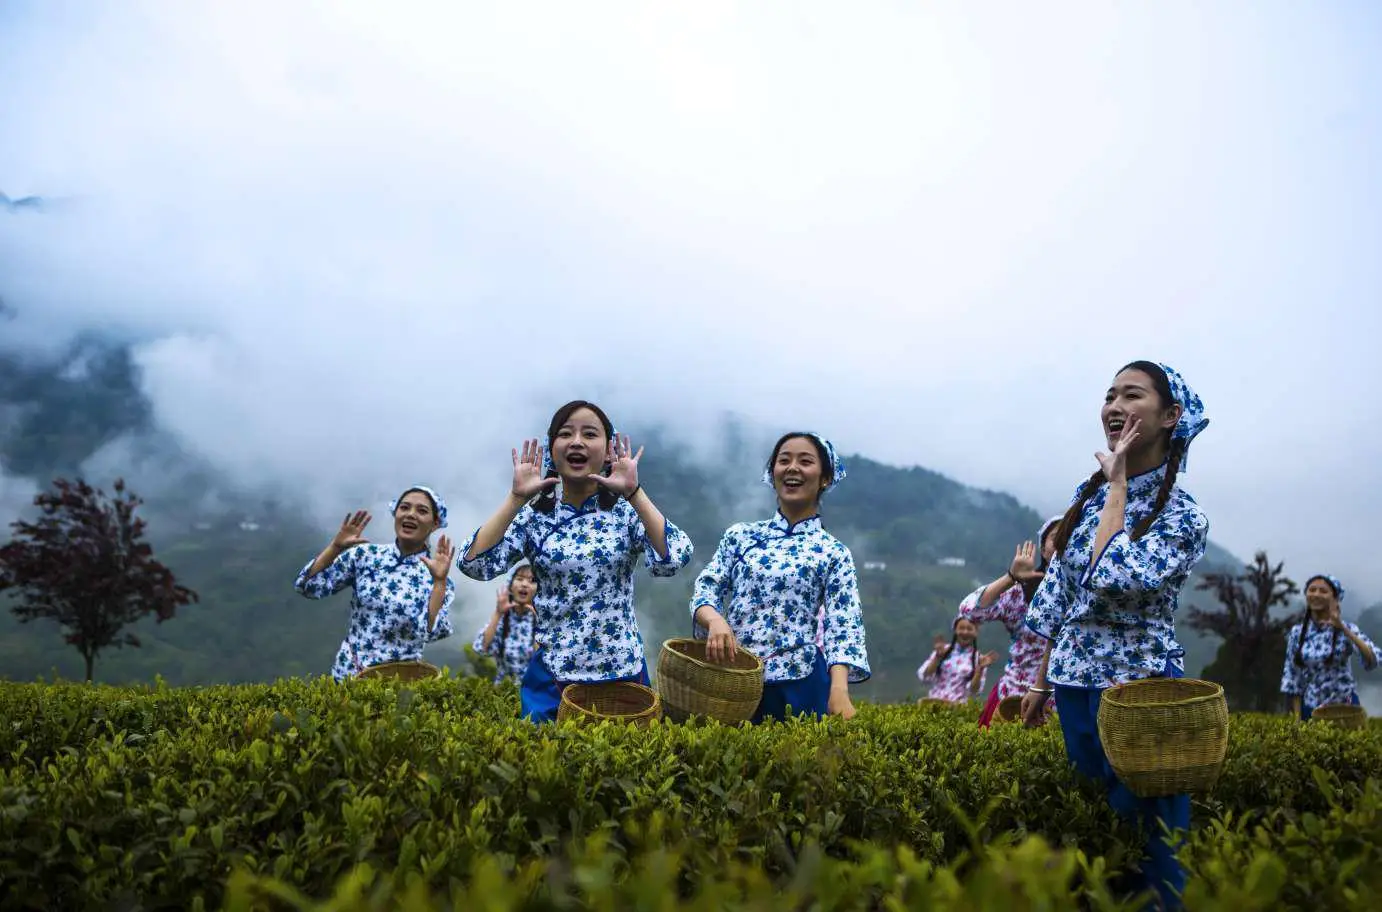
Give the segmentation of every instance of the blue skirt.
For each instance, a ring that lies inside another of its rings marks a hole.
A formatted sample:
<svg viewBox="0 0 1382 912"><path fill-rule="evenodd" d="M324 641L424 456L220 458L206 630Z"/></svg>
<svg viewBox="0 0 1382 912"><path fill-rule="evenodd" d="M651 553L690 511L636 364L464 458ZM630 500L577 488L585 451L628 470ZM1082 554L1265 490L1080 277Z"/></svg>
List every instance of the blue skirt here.
<svg viewBox="0 0 1382 912"><path fill-rule="evenodd" d="M766 683L760 703L751 721L755 724L770 718L782 720L790 713L824 717L828 712L830 682L827 668L823 655L817 649L811 672L806 677L798 680Z"/></svg>
<svg viewBox="0 0 1382 912"><path fill-rule="evenodd" d="M555 722L563 688L573 682L556 680L542 660L543 650L539 649L534 652L520 685L521 717L530 719L538 723ZM636 675L607 679L611 681L632 681L646 686L650 683L645 663Z"/></svg>

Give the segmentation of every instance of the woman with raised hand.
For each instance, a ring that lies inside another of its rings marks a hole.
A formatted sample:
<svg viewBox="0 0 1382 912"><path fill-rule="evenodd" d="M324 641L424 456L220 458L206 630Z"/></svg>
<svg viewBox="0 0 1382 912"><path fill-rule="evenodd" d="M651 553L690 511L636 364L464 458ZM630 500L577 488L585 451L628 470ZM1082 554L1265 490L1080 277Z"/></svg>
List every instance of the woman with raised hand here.
<svg viewBox="0 0 1382 912"><path fill-rule="evenodd" d="M1336 577L1316 574L1307 581L1305 591L1307 609L1300 623L1293 627L1288 635L1281 690L1290 697L1291 711L1303 720L1310 719L1315 709L1326 704L1360 704L1351 664L1352 657L1357 654L1365 671L1378 668L1378 648L1355 624L1341 620L1340 608L1345 589Z"/></svg>
<svg viewBox="0 0 1382 912"><path fill-rule="evenodd" d="M487 624L479 631L472 646L476 653L493 657L497 666L493 683L498 684L507 678L520 683L535 649L535 616L533 601L537 588L531 565L521 563L511 571L507 584L497 591L496 607Z"/></svg>
<svg viewBox="0 0 1382 912"><path fill-rule="evenodd" d="M331 672L338 682L379 663L420 660L426 643L448 637L452 632L449 610L455 596L455 583L447 577L455 555L450 540L443 534L434 550L427 545L433 532L446 527L446 505L440 496L428 486L411 486L389 507L394 519L394 543L370 544L363 535L372 515L363 510L347 516L331 543L300 572L293 587L306 598L321 599L352 586L351 613L348 632L339 649Z"/></svg>
<svg viewBox="0 0 1382 912"><path fill-rule="evenodd" d="M1028 628L1025 623L1028 604L1044 574L1044 569L1054 553L1054 533L1061 517L1053 517L1039 530L1035 545L1031 540L1018 546L1013 559L1004 575L967 596L960 605L959 615L979 623L994 621L1001 623L1010 635L1009 660L1001 676L989 694L979 720L980 728L988 728L999 704L1010 696L1022 697L1034 682L1045 651L1046 641ZM1048 701L1041 722L1048 718L1055 701Z"/></svg>
<svg viewBox="0 0 1382 912"><path fill-rule="evenodd" d="M1055 554L1026 614L1028 627L1049 640L1043 665L1023 702L1024 720L1035 725L1047 696L1055 691L1068 758L1077 770L1103 784L1117 813L1141 823L1148 834L1147 856L1137 873L1141 886L1154 888L1164 909L1178 908L1185 875L1160 827L1184 831L1190 824L1189 795L1138 799L1112 772L1096 727L1101 695L1108 687L1150 677L1182 677L1184 650L1176 638L1174 619L1182 586L1205 550L1209 521L1190 495L1176 484L1192 441L1208 423L1201 401L1172 367L1148 361L1135 361L1118 371L1106 393L1101 419L1109 451L1096 454L1099 469L1081 486L1055 533Z"/></svg>
<svg viewBox="0 0 1382 912"><path fill-rule="evenodd" d="M855 566L849 549L822 527L819 511L820 498L843 480L847 469L828 440L812 432L791 432L779 439L767 462L762 480L777 492L777 510L771 519L734 524L724 534L714 555L696 579L690 606L696 635L707 637L707 659L716 663L728 662L741 647L764 661L764 692L752 722L794 714L854 716L848 684L866 680L870 675Z"/></svg>
<svg viewBox="0 0 1382 912"><path fill-rule="evenodd" d="M957 616L952 623L952 638L948 641L941 635L933 640L933 651L916 673L922 682L930 685L929 698L954 703L967 703L981 692L985 682L988 668L996 661L997 654L992 652L980 655L977 643L979 624L963 616Z"/></svg>
<svg viewBox="0 0 1382 912"><path fill-rule="evenodd" d="M643 449L633 452L627 437L618 435L606 414L594 404L578 399L559 408L549 424L545 447L535 438L513 452L512 488L499 508L471 537L462 550L461 571L477 581L494 579L525 558L531 563L538 587L533 606L542 644L534 653L521 682L521 714L538 722L555 721L562 689L571 682L648 681L643 642L634 610L633 577L640 557L653 576L671 576L687 564L693 553L690 539L663 516L639 482L638 471Z"/></svg>

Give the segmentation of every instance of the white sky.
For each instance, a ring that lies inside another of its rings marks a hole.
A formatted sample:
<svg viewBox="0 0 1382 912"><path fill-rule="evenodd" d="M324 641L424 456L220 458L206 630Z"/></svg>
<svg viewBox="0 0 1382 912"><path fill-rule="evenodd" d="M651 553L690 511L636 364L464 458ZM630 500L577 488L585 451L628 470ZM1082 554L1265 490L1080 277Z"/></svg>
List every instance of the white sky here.
<svg viewBox="0 0 1382 912"><path fill-rule="evenodd" d="M503 494L510 447L569 397L599 398L620 423L665 421L701 451L719 412L734 411L774 428L810 425L850 452L937 469L970 484L1013 491L1044 514L1057 510L1094 465L1101 394L1118 365L1143 356L1176 365L1205 400L1212 424L1196 442L1185 484L1210 514L1212 536L1244 558L1264 547L1299 579L1321 569L1345 578L1353 610L1382 595L1382 567L1371 539L1382 502L1382 441L1370 367L1382 324L1382 103L1382 9L1371 3L640 3L545 4L32 2L0 9L0 192L67 198L69 205L38 216L0 213L0 292L22 315L0 326L0 345L51 345L88 326L136 333L159 422L241 481L286 483L309 494L324 522L415 480L435 484L451 499L456 528L472 526Z"/></svg>

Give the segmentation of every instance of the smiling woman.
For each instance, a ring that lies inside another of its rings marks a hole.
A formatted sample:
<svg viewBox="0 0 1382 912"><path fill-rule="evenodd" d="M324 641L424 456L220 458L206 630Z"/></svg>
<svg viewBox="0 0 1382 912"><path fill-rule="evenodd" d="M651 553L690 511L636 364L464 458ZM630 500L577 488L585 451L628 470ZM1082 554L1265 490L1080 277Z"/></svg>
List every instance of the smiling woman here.
<svg viewBox="0 0 1382 912"><path fill-rule="evenodd" d="M540 643L529 662L520 687L522 716L541 722L555 720L562 689L569 683L632 681L649 684L642 639L634 610L633 577L639 557L654 576L672 576L692 558L692 543L685 534L662 515L637 479L642 449L634 453L627 437L617 434L609 417L595 404L578 399L559 408L549 424L546 447L534 438L512 451L513 475L511 490L495 514L478 529L462 549L461 571L471 579L492 580L526 558L531 564L538 591L533 600Z"/></svg>
<svg viewBox="0 0 1382 912"><path fill-rule="evenodd" d="M707 636L707 659L726 663L740 647L764 661L764 693L752 721L786 717L787 713L855 715L847 685L867 680L870 675L856 572L850 549L822 528L818 508L821 497L844 479L846 468L828 440L814 433L791 432L779 439L769 458L762 478L777 493L778 511L770 520L736 524L726 531L713 558L698 576L690 606L697 636Z"/></svg>
<svg viewBox="0 0 1382 912"><path fill-rule="evenodd" d="M455 584L447 575L455 555L449 538L441 535L434 553L427 543L433 532L446 526L446 506L439 494L427 487L414 485L389 506L394 517L394 543L387 545L368 543L363 534L372 517L366 510L348 515L328 546L299 573L294 589L307 598L321 599L352 586L350 627L333 664L332 675L338 682L379 663L419 660L427 642L447 638L452 632L449 609L454 600Z"/></svg>

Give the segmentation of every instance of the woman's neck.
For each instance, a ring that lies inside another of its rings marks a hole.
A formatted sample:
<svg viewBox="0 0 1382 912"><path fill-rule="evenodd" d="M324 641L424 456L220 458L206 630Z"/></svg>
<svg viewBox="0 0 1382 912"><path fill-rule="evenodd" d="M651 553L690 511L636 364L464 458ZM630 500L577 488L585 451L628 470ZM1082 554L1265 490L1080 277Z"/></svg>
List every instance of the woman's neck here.
<svg viewBox="0 0 1382 912"><path fill-rule="evenodd" d="M813 503L799 507L784 506L779 499L778 509L788 521L791 526L817 515L818 509L818 503Z"/></svg>
<svg viewBox="0 0 1382 912"><path fill-rule="evenodd" d="M595 494L598 486L595 482L587 479L568 479L564 477L561 479L562 495L562 502L572 506L579 506Z"/></svg>
<svg viewBox="0 0 1382 912"><path fill-rule="evenodd" d="M404 557L406 557L423 552L427 550L427 545L425 541L420 543L410 544L405 545L404 543L396 539L396 546Z"/></svg>
<svg viewBox="0 0 1382 912"><path fill-rule="evenodd" d="M1311 607L1309 610L1311 620L1316 623L1320 624L1324 624L1328 622L1330 611L1329 607L1317 608Z"/></svg>
<svg viewBox="0 0 1382 912"><path fill-rule="evenodd" d="M1154 445L1131 453L1128 455L1127 472L1129 477L1140 475L1157 468L1167 460L1169 448L1166 442L1160 441Z"/></svg>

